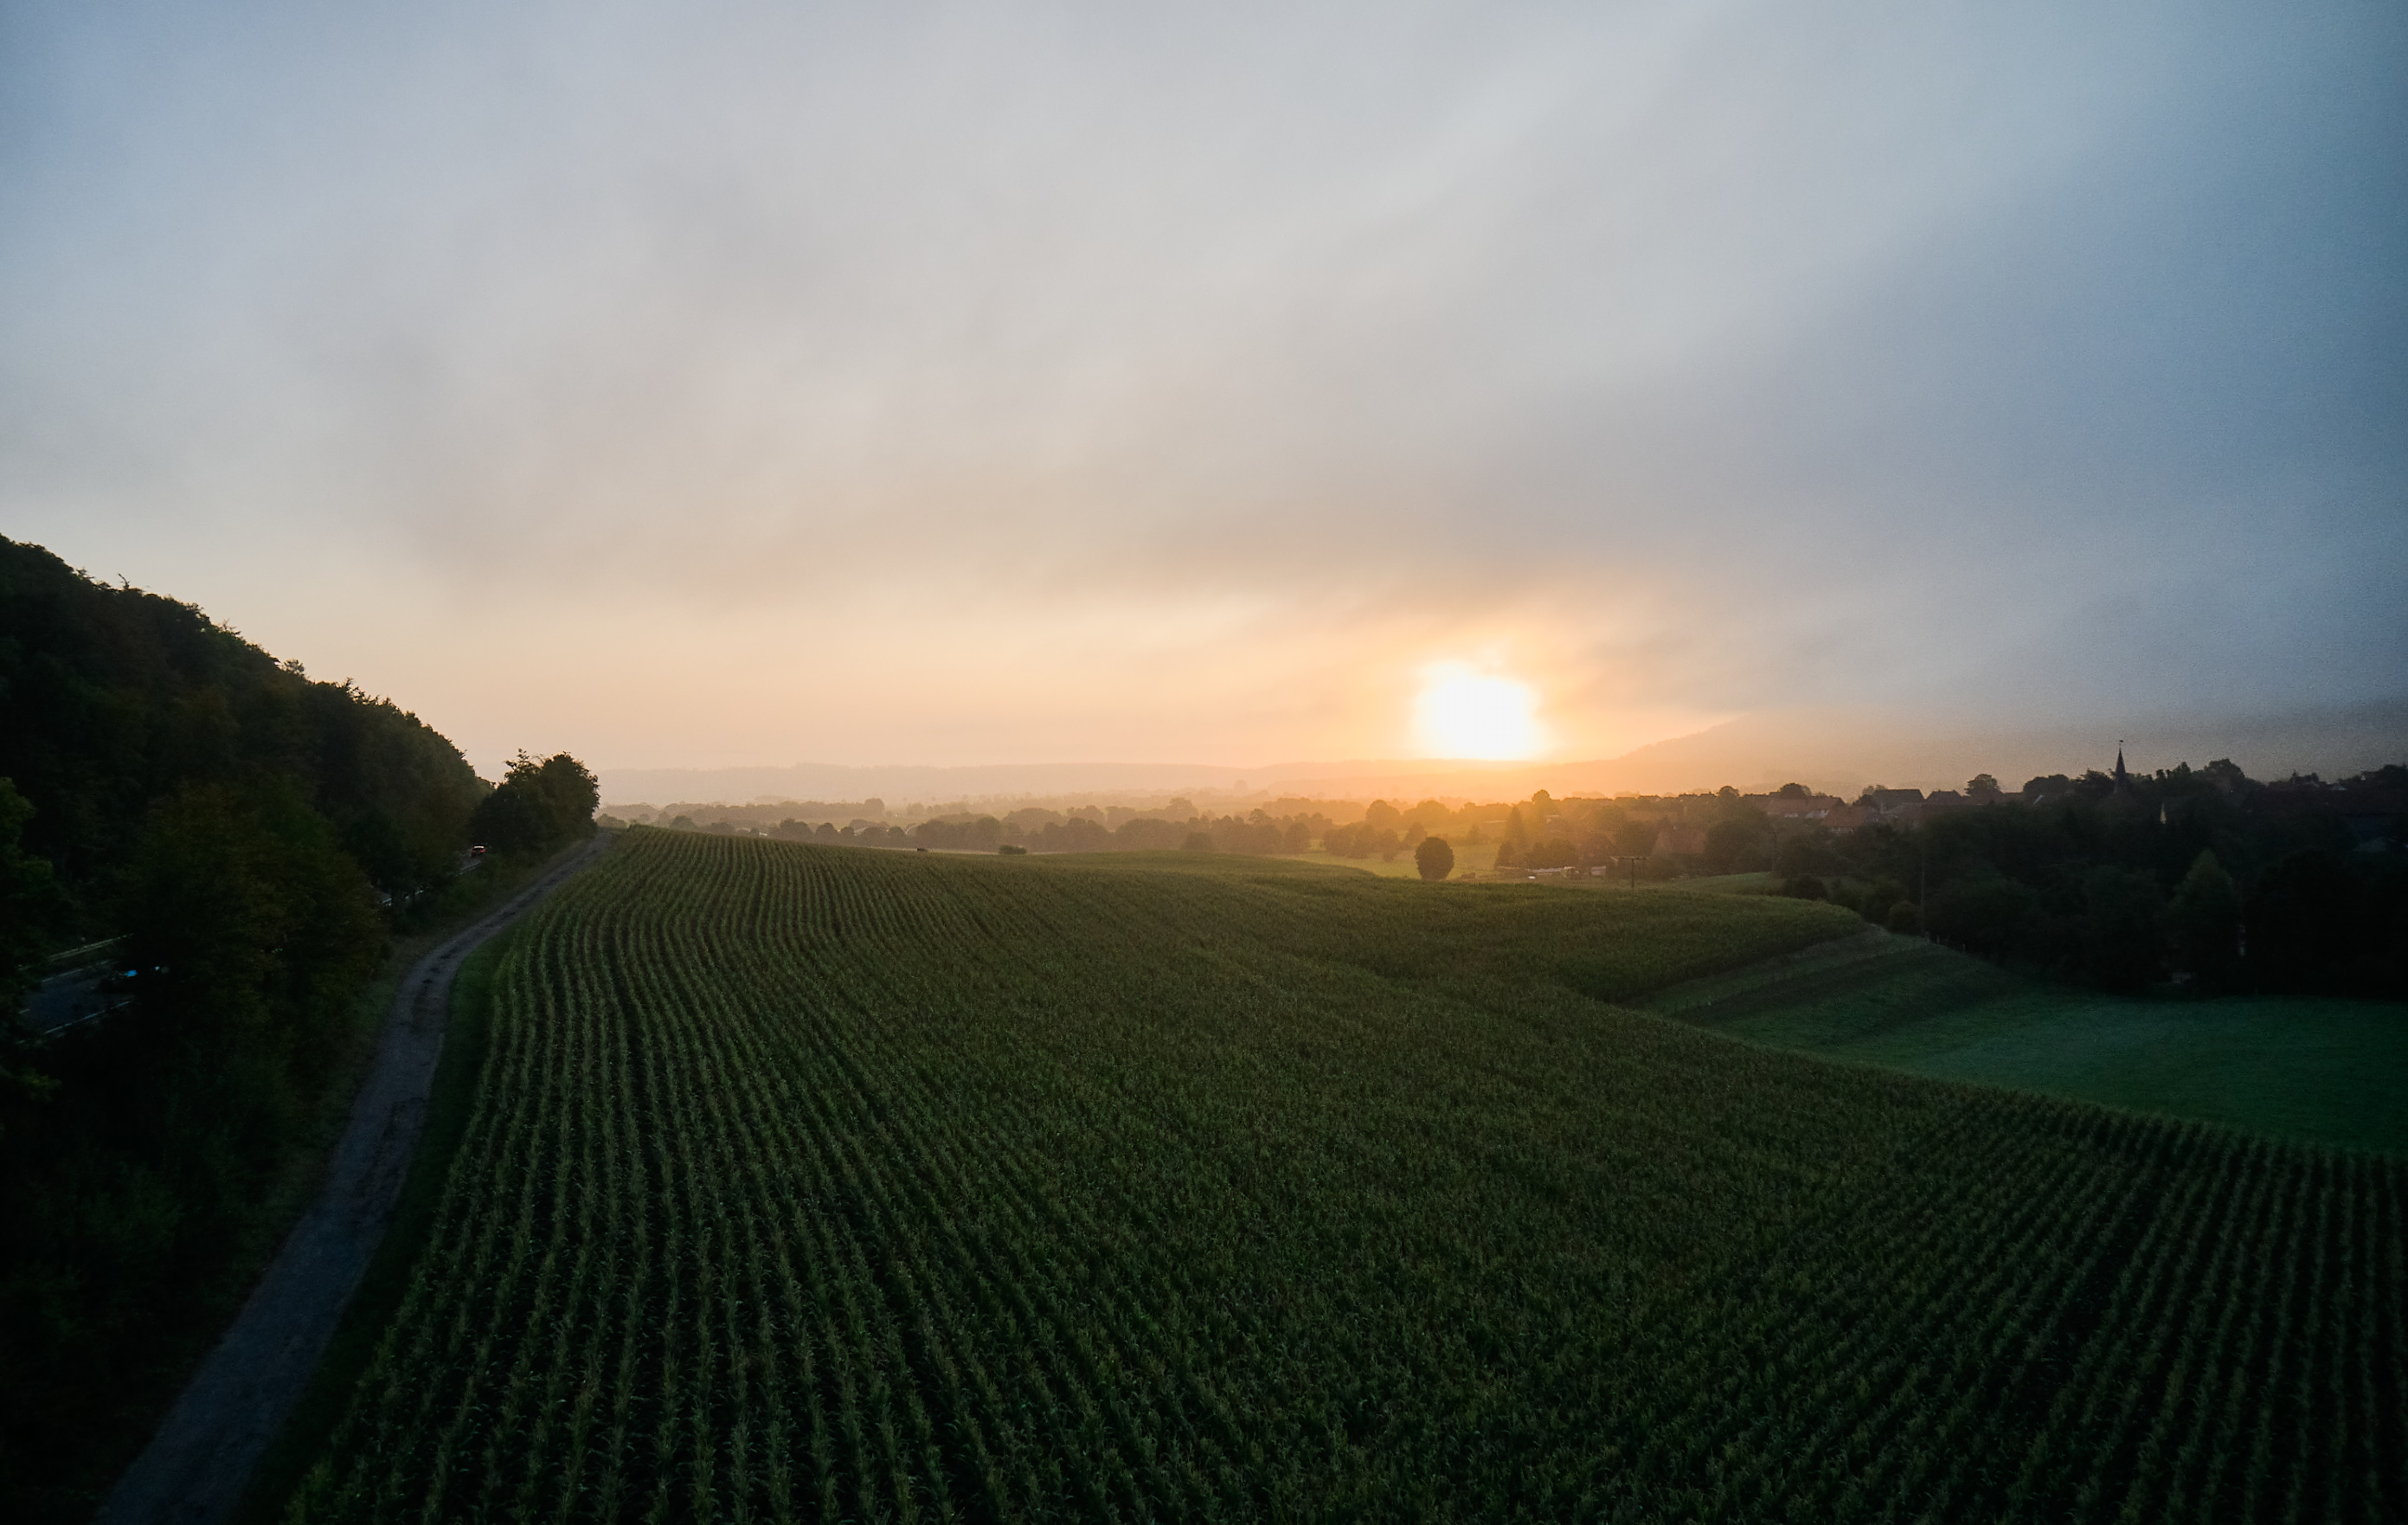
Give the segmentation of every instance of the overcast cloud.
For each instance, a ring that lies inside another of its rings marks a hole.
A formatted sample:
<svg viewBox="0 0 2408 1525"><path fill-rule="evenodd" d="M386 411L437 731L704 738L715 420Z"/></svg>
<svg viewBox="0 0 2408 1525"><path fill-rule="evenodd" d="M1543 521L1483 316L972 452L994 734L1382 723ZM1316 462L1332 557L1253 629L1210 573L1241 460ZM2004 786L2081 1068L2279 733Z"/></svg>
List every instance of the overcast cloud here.
<svg viewBox="0 0 2408 1525"><path fill-rule="evenodd" d="M1111 758L1236 762L1400 752L1416 673L1439 660L1490 666L1536 684L1559 750L1595 756L1766 705L1900 703L2004 721L2275 711L2408 695L2408 15L2395 7L814 6L22 6L0 16L0 531L203 605L276 651L394 695L492 762L521 743L631 765Z"/></svg>

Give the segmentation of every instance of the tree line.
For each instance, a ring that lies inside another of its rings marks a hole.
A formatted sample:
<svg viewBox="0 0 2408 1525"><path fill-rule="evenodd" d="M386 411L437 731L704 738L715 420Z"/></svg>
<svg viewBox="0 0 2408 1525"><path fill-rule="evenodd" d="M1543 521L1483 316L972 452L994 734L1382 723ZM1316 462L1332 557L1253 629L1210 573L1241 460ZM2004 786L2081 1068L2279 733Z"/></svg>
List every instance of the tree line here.
<svg viewBox="0 0 2408 1525"><path fill-rule="evenodd" d="M1784 834L1757 847L1788 893L1841 900L1876 923L1920 932L1997 961L2121 992L2168 985L2204 993L2255 991L2408 999L2408 766L2378 769L2341 787L2258 784L2227 761L2195 770L2186 765L2118 784L2103 773L2036 781L2027 798L1954 811L1910 825L1871 824L1842 836L1811 829Z"/></svg>
<svg viewBox="0 0 2408 1525"><path fill-rule="evenodd" d="M2408 999L2408 765L2391 765L2334 784L2312 778L2260 783L2225 758L2120 780L2102 771L2037 776L2011 797L1986 773L1968 782L1961 807L1907 821L1872 821L1847 832L1777 814L1732 788L1676 799L1553 800L1542 792L1507 811L1497 864L1533 869L1623 864L1643 877L1771 872L1784 894L1843 903L1873 924L1934 939L2030 973L2116 991L2311 993ZM1696 848L1678 854L1658 852L1672 816ZM1782 792L1802 800L1810 792L1793 784ZM1893 793L1868 787L1863 803Z"/></svg>

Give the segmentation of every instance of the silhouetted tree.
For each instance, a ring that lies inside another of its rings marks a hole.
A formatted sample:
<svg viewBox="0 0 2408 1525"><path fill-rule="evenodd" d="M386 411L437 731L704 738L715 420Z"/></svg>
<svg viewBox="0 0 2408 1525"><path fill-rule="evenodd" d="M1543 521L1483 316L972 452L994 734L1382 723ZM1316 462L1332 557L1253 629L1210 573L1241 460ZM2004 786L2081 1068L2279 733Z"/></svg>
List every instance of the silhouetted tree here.
<svg viewBox="0 0 2408 1525"><path fill-rule="evenodd" d="M1839 871L1841 861L1829 832L1819 824L1811 824L1805 827L1790 831L1777 842L1772 851L1772 869L1785 878L1826 875Z"/></svg>
<svg viewBox="0 0 2408 1525"><path fill-rule="evenodd" d="M1421 878L1426 881L1439 881L1446 879L1454 870L1455 859L1452 847L1442 837L1430 836L1424 838L1416 847L1414 855L1416 867Z"/></svg>
<svg viewBox="0 0 2408 1525"><path fill-rule="evenodd" d="M2256 975L2278 987L2300 989L2329 988L2334 983L2326 972L2348 959L2358 914L2357 885L2346 859L2332 848L2314 847L2288 854L2264 874L2247 906L2248 958Z"/></svg>
<svg viewBox="0 0 2408 1525"><path fill-rule="evenodd" d="M1769 856L1770 827L1767 818L1747 806L1734 802L1727 803L1722 815L1707 827L1703 862L1709 872L1719 873L1752 870L1763 867Z"/></svg>
<svg viewBox="0 0 2408 1525"><path fill-rule="evenodd" d="M2167 931L2178 967L2208 985L2220 985L2229 983L2238 963L2243 905L2238 890L2211 850L2201 850L2178 887L2166 914Z"/></svg>
<svg viewBox="0 0 2408 1525"><path fill-rule="evenodd" d="M497 852L526 853L546 851L574 838L590 835L599 791L592 773L566 752L538 762L522 750L509 766L502 782L479 804L470 820L470 831L481 843ZM733 829L723 820L710 828L724 832ZM690 827L690 819L681 816L679 825Z"/></svg>
<svg viewBox="0 0 2408 1525"><path fill-rule="evenodd" d="M2089 973L2100 985L2113 991L2136 992L2157 973L2164 899L2156 883L2143 874L2110 864L2094 868L2083 881L2085 954Z"/></svg>

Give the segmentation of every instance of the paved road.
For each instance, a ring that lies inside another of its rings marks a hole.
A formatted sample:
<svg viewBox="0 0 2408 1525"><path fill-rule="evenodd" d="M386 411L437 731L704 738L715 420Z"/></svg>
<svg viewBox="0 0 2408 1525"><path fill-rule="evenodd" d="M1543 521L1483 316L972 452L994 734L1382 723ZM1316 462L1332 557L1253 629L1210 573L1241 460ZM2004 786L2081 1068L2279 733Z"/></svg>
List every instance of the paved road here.
<svg viewBox="0 0 2408 1525"><path fill-rule="evenodd" d="M606 849L612 834L598 831L592 842L470 928L434 949L410 971L400 990L319 1197L293 1231L222 1341L204 1361L146 1448L116 1486L97 1516L95 1525L219 1525L238 1503L251 1473L301 1395L381 1236L414 1154L440 1048L452 977L466 956Z"/></svg>
<svg viewBox="0 0 2408 1525"><path fill-rule="evenodd" d="M51 976L41 983L28 996L17 1020L37 1034L47 1035L93 1020L130 1003L131 996L119 982L133 971L122 969L122 960L104 960Z"/></svg>

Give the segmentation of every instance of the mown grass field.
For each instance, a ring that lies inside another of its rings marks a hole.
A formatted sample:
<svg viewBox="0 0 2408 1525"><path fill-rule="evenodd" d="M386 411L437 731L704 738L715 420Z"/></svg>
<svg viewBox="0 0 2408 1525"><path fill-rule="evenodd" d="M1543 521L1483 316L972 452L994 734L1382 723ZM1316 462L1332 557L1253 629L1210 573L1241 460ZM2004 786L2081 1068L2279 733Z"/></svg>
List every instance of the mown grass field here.
<svg viewBox="0 0 2408 1525"><path fill-rule="evenodd" d="M2264 1134L2408 1153L2408 1005L2295 997L2141 1000L2040 986L1952 950L1901 942L1873 957L1809 959L1776 981L1740 973L1704 981L1667 997L1684 1019L1753 1041L1937 1077L2025 1087L2066 1097L2212 1121Z"/></svg>
<svg viewBox="0 0 2408 1525"><path fill-rule="evenodd" d="M819 1518L2390 1519L2408 1507L2406 1169L2394 1161L1803 1058L1605 1004L1856 929L1845 913L1782 899L1417 885L1243 858L948 859L641 830L523 926L495 970L483 1076L412 1284L287 1518Z"/></svg>

